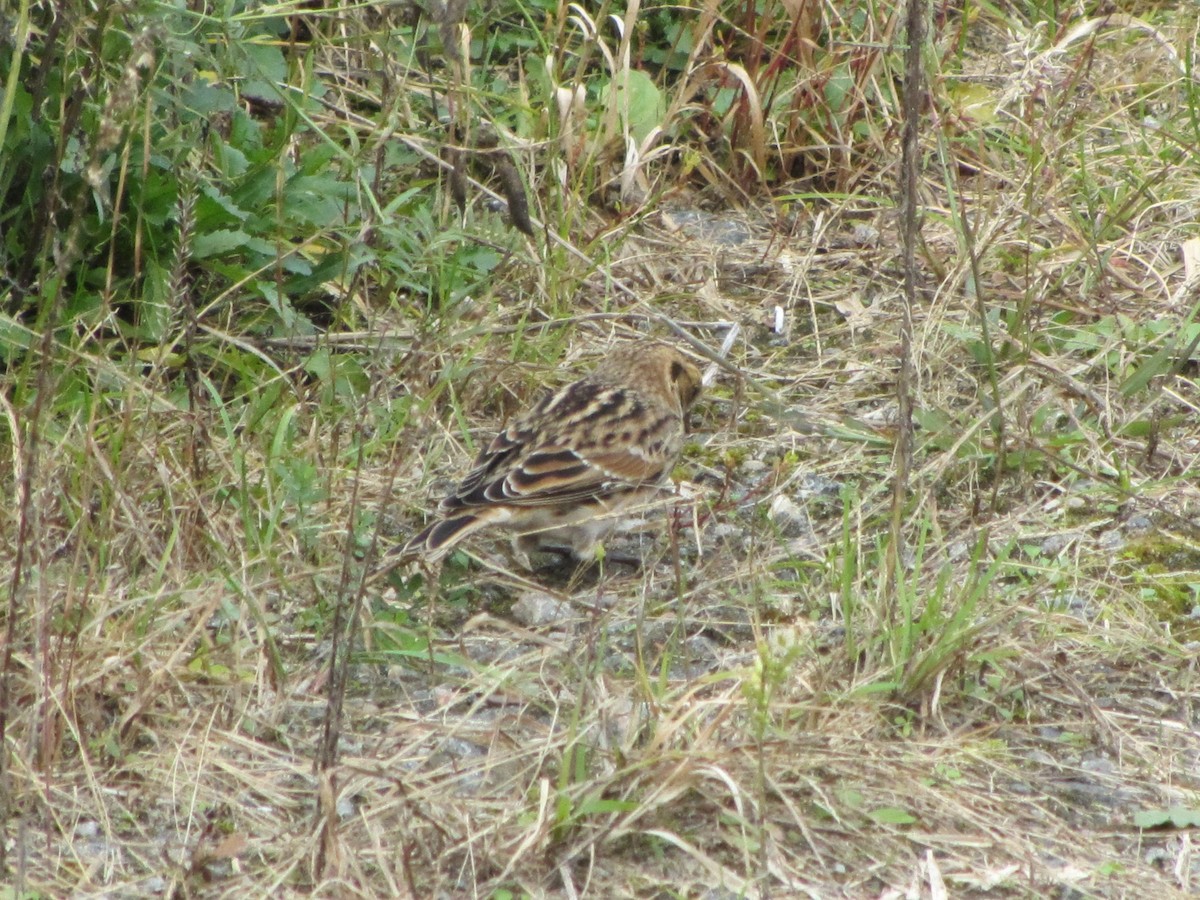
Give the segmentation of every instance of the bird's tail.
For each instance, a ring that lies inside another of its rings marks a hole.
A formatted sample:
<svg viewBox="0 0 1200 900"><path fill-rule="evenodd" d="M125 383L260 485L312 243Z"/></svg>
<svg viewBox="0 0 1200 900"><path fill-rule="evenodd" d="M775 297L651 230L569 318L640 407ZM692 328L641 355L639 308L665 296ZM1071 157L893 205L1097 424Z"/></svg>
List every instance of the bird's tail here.
<svg viewBox="0 0 1200 900"><path fill-rule="evenodd" d="M392 566L423 558L430 563L436 562L452 549L462 539L485 524L479 517L473 514L463 514L439 520L430 525L412 537L400 547L388 554L387 565Z"/></svg>

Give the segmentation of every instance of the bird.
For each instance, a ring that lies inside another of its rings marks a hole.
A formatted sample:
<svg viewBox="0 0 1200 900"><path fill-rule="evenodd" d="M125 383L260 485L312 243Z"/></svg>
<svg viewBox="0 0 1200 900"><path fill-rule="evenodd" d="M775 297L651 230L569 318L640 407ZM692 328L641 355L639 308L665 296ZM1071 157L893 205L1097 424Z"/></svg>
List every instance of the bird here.
<svg viewBox="0 0 1200 900"><path fill-rule="evenodd" d="M595 558L596 547L618 523L618 513L660 494L683 448L687 415L703 390L699 368L674 346L648 339L619 343L584 377L542 397L531 409L516 417L481 451L466 477L439 505L437 518L400 547L399 562L422 557L430 564L440 559L465 538L485 528L497 527L513 536L516 549L530 569L528 554L542 550L568 554L580 563Z"/></svg>

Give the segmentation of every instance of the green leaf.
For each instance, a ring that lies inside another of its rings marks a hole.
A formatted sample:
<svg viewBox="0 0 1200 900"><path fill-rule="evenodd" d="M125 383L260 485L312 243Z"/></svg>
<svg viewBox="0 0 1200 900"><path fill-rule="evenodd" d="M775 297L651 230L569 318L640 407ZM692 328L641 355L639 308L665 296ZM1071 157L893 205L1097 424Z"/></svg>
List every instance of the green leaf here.
<svg viewBox="0 0 1200 900"><path fill-rule="evenodd" d="M305 370L320 381L328 399L341 398L353 398L366 392L369 386L369 379L358 360L351 355L333 354L326 348L314 352L304 364Z"/></svg>
<svg viewBox="0 0 1200 900"><path fill-rule="evenodd" d="M865 797L857 790L852 788L844 787L838 789L837 794L838 800L844 805L854 809L858 809L865 805Z"/></svg>
<svg viewBox="0 0 1200 900"><path fill-rule="evenodd" d="M156 343L163 340L170 325L172 313L170 304L171 284L170 272L155 259L147 259L146 270L142 295L135 300L136 334L144 340Z"/></svg>
<svg viewBox="0 0 1200 900"><path fill-rule="evenodd" d="M27 327L20 324L11 316L4 314L0 314L0 362L8 363L33 344L34 335Z"/></svg>
<svg viewBox="0 0 1200 900"><path fill-rule="evenodd" d="M638 804L633 801L624 801L613 799L597 798L593 799L586 799L577 807L575 814L577 818L592 815L600 815L618 812L628 812L638 808Z"/></svg>
<svg viewBox="0 0 1200 900"><path fill-rule="evenodd" d="M320 227L343 221L346 199L353 199L350 185L325 175L313 176L298 176L290 180L285 190L284 207L287 215L293 220Z"/></svg>
<svg viewBox="0 0 1200 900"><path fill-rule="evenodd" d="M890 680L865 684L852 689L849 696L859 696L881 694L886 694L895 691L899 686L899 682Z"/></svg>
<svg viewBox="0 0 1200 900"><path fill-rule="evenodd" d="M836 113L840 113L845 109L848 97L852 93L854 86L854 78L850 71L848 64L841 64L834 70L825 86L825 96L831 110Z"/></svg>
<svg viewBox="0 0 1200 900"><path fill-rule="evenodd" d="M946 86L947 95L953 102L959 113L969 117L977 123L984 126L996 124L998 118L997 114L998 98L997 93L991 86L973 81L949 81Z"/></svg>
<svg viewBox="0 0 1200 900"><path fill-rule="evenodd" d="M1146 810L1135 813L1133 819L1135 826L1142 829L1155 828L1165 825L1171 819L1167 810Z"/></svg>
<svg viewBox="0 0 1200 900"><path fill-rule="evenodd" d="M182 96L182 103L185 108L195 113L201 118L207 119L219 113L232 113L237 107L236 97L224 86L212 84L198 78L185 89Z"/></svg>
<svg viewBox="0 0 1200 900"><path fill-rule="evenodd" d="M246 79L241 88L242 95L274 103L280 102L283 98L278 84L287 80L287 63L279 47L274 45L249 43L241 46L248 62L242 73Z"/></svg>
<svg viewBox="0 0 1200 900"><path fill-rule="evenodd" d="M293 305L291 298L279 291L274 283L263 281L257 281L254 286L257 290L267 301L270 307L277 317L281 326L281 333L289 335L311 335L316 333L317 329L307 317L299 313Z"/></svg>
<svg viewBox="0 0 1200 900"><path fill-rule="evenodd" d="M213 231L197 235L192 242L192 256L196 259L202 259L227 253L231 251L245 246L250 241L250 237L244 230L218 229Z"/></svg>
<svg viewBox="0 0 1200 900"><path fill-rule="evenodd" d="M639 145L654 128L662 125L665 112L665 103L660 91L649 76L640 70L629 70L616 83L615 99L618 104L618 109L634 139Z"/></svg>
<svg viewBox="0 0 1200 900"><path fill-rule="evenodd" d="M1134 814L1133 821L1136 827L1143 829L1157 828L1167 826L1178 828L1200 827L1200 809L1190 809L1179 807L1173 807L1168 809L1144 810Z"/></svg>
<svg viewBox="0 0 1200 900"><path fill-rule="evenodd" d="M894 807L882 807L868 813L869 818L880 824L903 825L915 824L918 820L910 813L902 809Z"/></svg>
<svg viewBox="0 0 1200 900"><path fill-rule="evenodd" d="M197 231L202 232L213 230L216 225L245 222L250 215L231 198L210 185L201 186L196 213Z"/></svg>
<svg viewBox="0 0 1200 900"><path fill-rule="evenodd" d="M1154 377L1166 373L1171 367L1171 361L1177 349L1173 343L1168 343L1157 351L1131 374L1120 387L1120 392L1123 397L1130 397L1143 390Z"/></svg>

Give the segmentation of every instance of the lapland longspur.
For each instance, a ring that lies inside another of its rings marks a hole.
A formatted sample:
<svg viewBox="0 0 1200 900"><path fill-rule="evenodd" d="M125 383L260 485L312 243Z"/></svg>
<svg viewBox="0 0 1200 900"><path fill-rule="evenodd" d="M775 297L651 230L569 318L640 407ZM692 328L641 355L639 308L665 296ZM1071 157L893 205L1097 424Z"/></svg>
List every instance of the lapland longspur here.
<svg viewBox="0 0 1200 900"><path fill-rule="evenodd" d="M675 348L650 340L619 345L587 376L547 396L512 422L481 452L468 476L439 506L439 518L407 542L400 551L401 561L423 554L429 561L437 560L468 535L493 525L513 534L521 554L544 549L568 551L578 560L588 560L596 545L617 525L617 514L658 494L683 448L686 415L701 391L701 376L697 367Z"/></svg>

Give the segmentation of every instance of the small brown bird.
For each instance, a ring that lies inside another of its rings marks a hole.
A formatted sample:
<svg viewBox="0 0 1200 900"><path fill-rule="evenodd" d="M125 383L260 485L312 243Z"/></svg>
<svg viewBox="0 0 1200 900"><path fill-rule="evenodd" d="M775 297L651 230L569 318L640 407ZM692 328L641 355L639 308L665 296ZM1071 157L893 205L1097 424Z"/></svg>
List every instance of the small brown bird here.
<svg viewBox="0 0 1200 900"><path fill-rule="evenodd" d="M686 414L701 392L701 376L697 367L675 348L651 340L617 346L589 375L543 398L531 410L512 421L479 455L471 472L439 506L439 519L409 540L400 551L403 560L423 553L430 562L441 557L467 536L487 526L500 526L514 536L520 553L546 549L569 551L578 561L590 558L597 543L617 524L616 513L655 496L676 462L683 446Z"/></svg>

